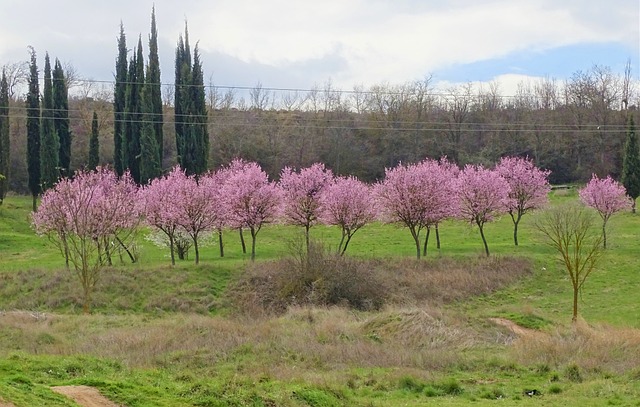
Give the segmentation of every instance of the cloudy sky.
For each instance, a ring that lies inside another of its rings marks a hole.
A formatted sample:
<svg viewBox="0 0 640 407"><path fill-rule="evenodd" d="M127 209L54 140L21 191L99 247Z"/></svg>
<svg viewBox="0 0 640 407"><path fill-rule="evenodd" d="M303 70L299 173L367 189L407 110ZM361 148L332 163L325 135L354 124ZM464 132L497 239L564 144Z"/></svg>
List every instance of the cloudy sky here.
<svg viewBox="0 0 640 407"><path fill-rule="evenodd" d="M587 70L595 64L609 66L615 72L623 72L626 61L631 60L635 78L640 70L639 0L262 0L119 0L99 1L77 0L0 0L0 65L28 58L27 46L33 46L38 53L41 67L45 50L53 57L71 63L82 77L105 81L112 81L120 21L124 24L129 48L133 48L141 34L147 57L151 7L155 4L160 41L159 45L163 82L172 83L175 43L187 20L192 43L199 41L206 78L212 77L215 84L222 86L254 86L259 83L266 88L294 88L305 89L330 82L337 88L352 89L354 85L397 84L433 76L433 83L446 84L497 80L508 91L512 82L527 78L550 77L562 80L579 70Z"/></svg>

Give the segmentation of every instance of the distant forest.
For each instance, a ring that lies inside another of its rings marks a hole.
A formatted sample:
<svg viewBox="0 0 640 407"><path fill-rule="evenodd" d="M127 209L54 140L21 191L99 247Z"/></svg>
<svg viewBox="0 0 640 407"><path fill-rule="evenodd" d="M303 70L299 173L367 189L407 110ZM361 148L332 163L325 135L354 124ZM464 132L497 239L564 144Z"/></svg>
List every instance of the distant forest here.
<svg viewBox="0 0 640 407"><path fill-rule="evenodd" d="M596 65L562 80L549 78L529 83L521 83L514 95L501 95L499 82L479 89L469 83L443 91L434 89L431 78L400 84L381 84L368 87L356 86L351 90L336 89L331 82L306 90L266 88L259 84L252 88L214 86L211 76L208 84L199 83L204 92L205 111L194 116L206 126L205 139L198 147L209 149L204 159L207 168L216 168L238 157L258 162L270 176L277 177L284 166L305 167L320 161L339 175L353 174L362 180L372 182L382 178L386 167L445 155L460 165L478 163L490 166L504 156L529 156L541 168L551 170L550 181L555 184L587 181L592 174L619 176L622 164L622 153L629 114L638 122L638 93L629 62L624 73L615 73L609 67ZM73 66L65 65L65 78L69 93L69 125L71 132L71 171L88 166L90 141L93 132L99 135L99 164L114 166L114 89L117 83L82 79ZM28 193L27 148L27 111L23 91L29 75L29 62L5 63L4 68L9 86L10 157L9 188L18 193ZM176 85L154 83L161 90L161 171L165 172L179 162L176 119ZM139 116L139 132L145 119ZM118 51L114 43L114 58Z"/></svg>

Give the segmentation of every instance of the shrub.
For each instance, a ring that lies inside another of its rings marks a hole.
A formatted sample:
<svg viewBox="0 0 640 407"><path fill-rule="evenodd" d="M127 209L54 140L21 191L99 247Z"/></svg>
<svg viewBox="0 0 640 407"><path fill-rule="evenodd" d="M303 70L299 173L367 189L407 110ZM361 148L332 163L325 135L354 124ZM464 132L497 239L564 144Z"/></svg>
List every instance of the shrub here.
<svg viewBox="0 0 640 407"><path fill-rule="evenodd" d="M319 306L340 305L359 310L378 310L385 302L387 294L386 284L380 272L375 268L370 267L369 262L331 253L324 249L322 245L312 242L307 253L302 247L296 248L292 257L268 263L251 264L233 289L231 295L243 311L270 312L282 313L290 306L310 305Z"/></svg>

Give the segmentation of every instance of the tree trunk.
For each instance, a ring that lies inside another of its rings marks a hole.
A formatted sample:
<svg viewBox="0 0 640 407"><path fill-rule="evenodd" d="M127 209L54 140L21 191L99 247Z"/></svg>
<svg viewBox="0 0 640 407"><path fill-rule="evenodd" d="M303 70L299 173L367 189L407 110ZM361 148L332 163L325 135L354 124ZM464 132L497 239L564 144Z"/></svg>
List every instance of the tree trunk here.
<svg viewBox="0 0 640 407"><path fill-rule="evenodd" d="M437 249L439 250L441 249L441 245L439 233L439 226L437 223L435 226L436 241L437 245Z"/></svg>
<svg viewBox="0 0 640 407"><path fill-rule="evenodd" d="M579 291L578 287L574 287L573 298L573 308L572 321L573 323L577 322L578 310L578 301Z"/></svg>
<svg viewBox="0 0 640 407"><path fill-rule="evenodd" d="M222 229L218 229L219 247L220 256L221 258L224 257L224 249L223 238L223 234Z"/></svg>
<svg viewBox="0 0 640 407"><path fill-rule="evenodd" d="M171 263L173 267L175 264L175 257L174 250L175 252L174 245L174 239L173 235L169 235L170 245L170 247Z"/></svg>
<svg viewBox="0 0 640 407"><path fill-rule="evenodd" d="M36 212L37 208L37 195L33 194L35 195L32 195L32 208L33 212Z"/></svg>
<svg viewBox="0 0 640 407"><path fill-rule="evenodd" d="M426 257L427 255L427 251L428 243L430 235L431 227L429 226L427 226L426 235L424 244L423 249L423 254L422 252L423 257Z"/></svg>
<svg viewBox="0 0 640 407"><path fill-rule="evenodd" d="M195 263L196 265L199 264L199 253L198 240L196 236L195 238L193 238L194 243L195 259Z"/></svg>
<svg viewBox="0 0 640 407"><path fill-rule="evenodd" d="M477 224L479 227L481 237L484 245L486 256L489 257L490 255L490 254L488 246L484 233L483 229L483 225L481 222L477 222Z"/></svg>
<svg viewBox="0 0 640 407"><path fill-rule="evenodd" d="M246 248L245 240L243 234L243 229L241 228L239 228L239 233L242 249L242 253L245 254L247 253Z"/></svg>
<svg viewBox="0 0 640 407"><path fill-rule="evenodd" d="M606 227L606 222L607 221L603 222L602 230L603 238L603 248L605 249L607 248L607 244Z"/></svg>
<svg viewBox="0 0 640 407"><path fill-rule="evenodd" d="M307 253L309 253L310 245L310 225L306 224L308 225L305 225L305 241Z"/></svg>
<svg viewBox="0 0 640 407"><path fill-rule="evenodd" d="M256 239L256 233L254 228L252 227L250 228L252 240L251 255L251 261L255 261L255 257Z"/></svg>
<svg viewBox="0 0 640 407"><path fill-rule="evenodd" d="M420 260L421 256L421 250L419 236L419 232L420 231L416 232L415 227L410 227L410 230L415 243L416 249L416 255L418 260Z"/></svg>

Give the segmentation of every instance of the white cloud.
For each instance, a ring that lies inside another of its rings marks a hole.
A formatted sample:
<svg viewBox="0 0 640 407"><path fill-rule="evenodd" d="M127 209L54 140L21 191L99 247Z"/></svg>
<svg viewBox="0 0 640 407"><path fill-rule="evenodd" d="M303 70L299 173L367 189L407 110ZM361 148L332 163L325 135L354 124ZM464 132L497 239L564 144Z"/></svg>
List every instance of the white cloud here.
<svg viewBox="0 0 640 407"><path fill-rule="evenodd" d="M223 54L257 70L255 77L260 77L263 68L281 72L278 77L308 78L308 83L323 82L330 78L337 87L349 88L355 84L394 83L423 78L427 74L445 70L451 66L492 59L523 51L534 53L566 45L594 43L624 43L637 55L639 32L637 0L520 0L516 2L504 0L327 0L314 2L297 0L184 0L180 2L166 0L144 1L114 0L106 2L71 0L26 2L15 0L1 0L0 14L9 16L0 27L0 62L27 56L26 45L33 45L41 55L45 50L64 60L74 59L79 68L93 69L98 63L105 66L100 72L82 72L86 76L110 80L116 53L116 41L120 20L124 23L130 49L141 32L146 52L151 6L155 3L159 28L161 61L164 70L170 74L175 44L187 18L192 43L199 41L201 49L210 58ZM205 60L205 70L226 71L214 65L220 60ZM287 86L287 83L264 83L273 86Z"/></svg>

